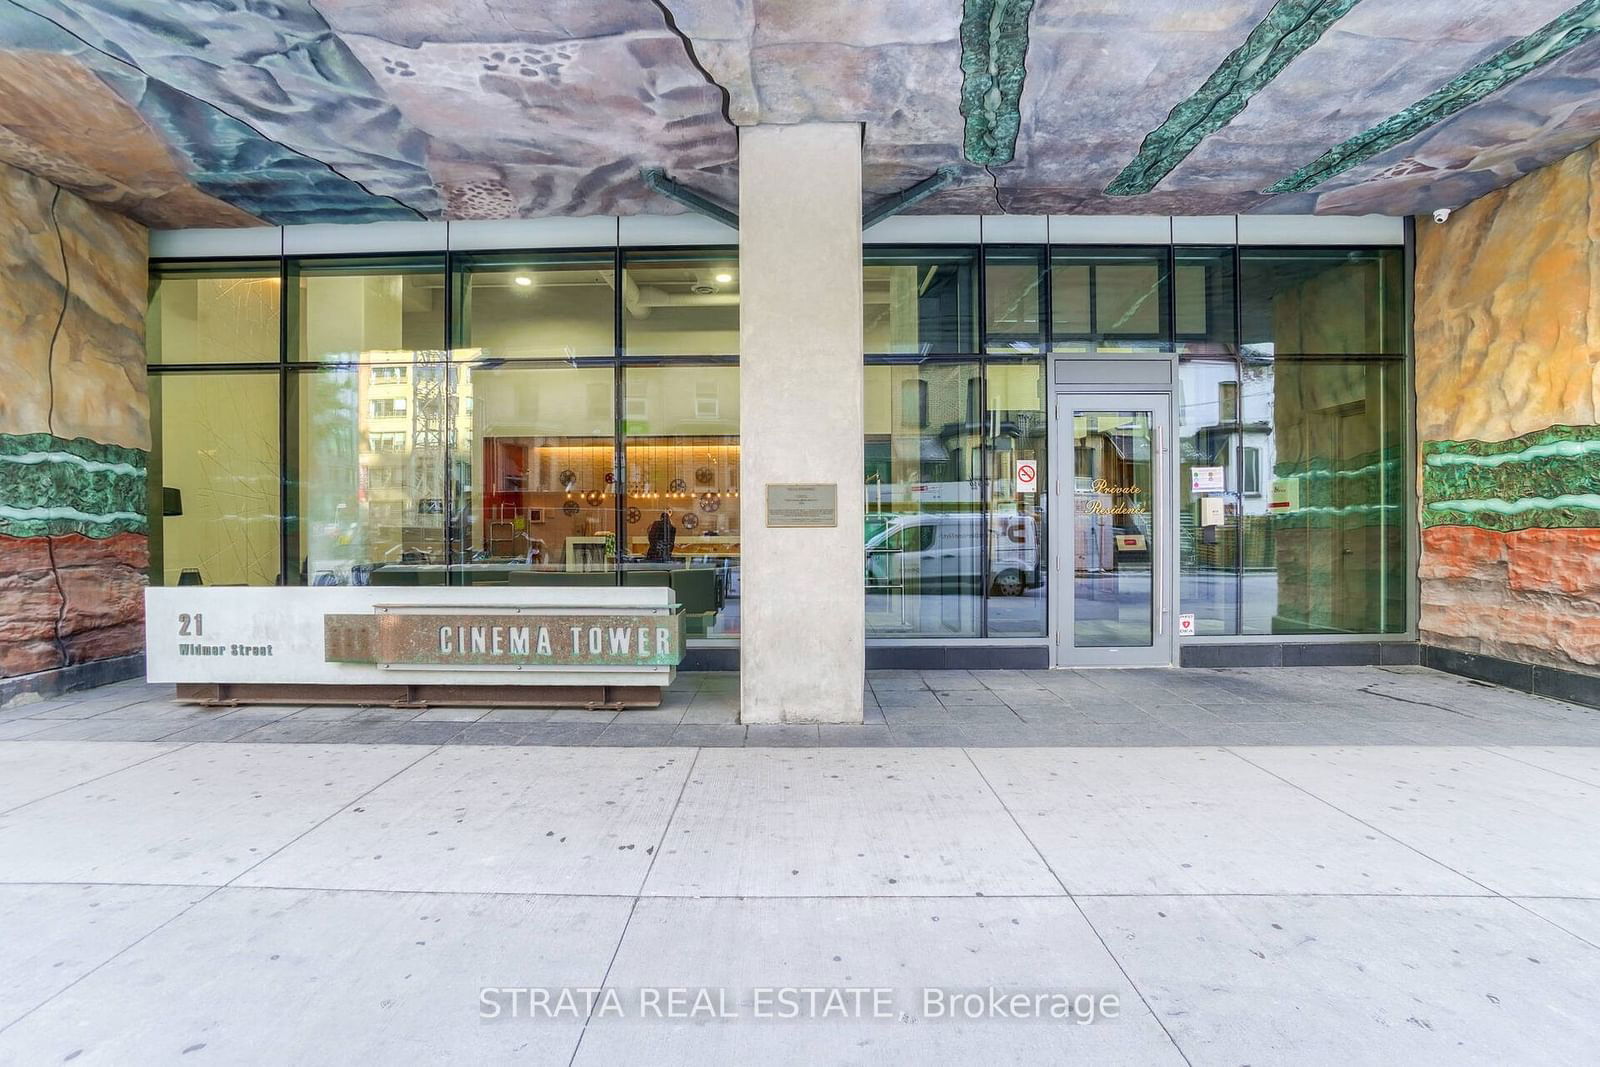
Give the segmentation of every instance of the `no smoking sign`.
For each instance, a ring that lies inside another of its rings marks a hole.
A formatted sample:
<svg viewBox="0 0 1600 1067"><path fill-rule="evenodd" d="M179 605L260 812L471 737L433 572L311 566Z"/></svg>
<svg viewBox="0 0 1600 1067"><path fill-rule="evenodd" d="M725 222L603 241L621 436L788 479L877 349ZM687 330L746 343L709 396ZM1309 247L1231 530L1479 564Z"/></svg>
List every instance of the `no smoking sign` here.
<svg viewBox="0 0 1600 1067"><path fill-rule="evenodd" d="M1036 493L1037 488L1037 469L1036 462L1032 460L1016 460L1015 479L1018 492L1026 494Z"/></svg>

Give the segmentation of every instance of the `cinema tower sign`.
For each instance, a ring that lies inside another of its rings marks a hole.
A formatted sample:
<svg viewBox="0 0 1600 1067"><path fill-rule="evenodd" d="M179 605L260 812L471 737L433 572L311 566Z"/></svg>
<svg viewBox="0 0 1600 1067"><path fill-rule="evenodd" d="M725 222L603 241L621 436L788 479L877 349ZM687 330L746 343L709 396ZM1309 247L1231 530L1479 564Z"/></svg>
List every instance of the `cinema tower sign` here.
<svg viewBox="0 0 1600 1067"><path fill-rule="evenodd" d="M684 626L669 588L450 587L407 589L364 587L304 588L216 588L172 587L145 591L149 680L177 684L179 699L222 702L426 703L633 706L656 704L684 655Z"/></svg>

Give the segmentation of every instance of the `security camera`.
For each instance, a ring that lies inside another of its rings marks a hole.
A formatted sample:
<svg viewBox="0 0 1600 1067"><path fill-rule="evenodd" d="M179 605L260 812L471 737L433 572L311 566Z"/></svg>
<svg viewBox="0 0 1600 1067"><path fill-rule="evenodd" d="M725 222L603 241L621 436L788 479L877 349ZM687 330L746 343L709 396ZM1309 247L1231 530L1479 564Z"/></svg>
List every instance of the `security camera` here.
<svg viewBox="0 0 1600 1067"><path fill-rule="evenodd" d="M1433 211L1432 216L1433 221L1437 224L1443 224L1447 221L1451 214L1451 210L1447 208L1441 208Z"/></svg>

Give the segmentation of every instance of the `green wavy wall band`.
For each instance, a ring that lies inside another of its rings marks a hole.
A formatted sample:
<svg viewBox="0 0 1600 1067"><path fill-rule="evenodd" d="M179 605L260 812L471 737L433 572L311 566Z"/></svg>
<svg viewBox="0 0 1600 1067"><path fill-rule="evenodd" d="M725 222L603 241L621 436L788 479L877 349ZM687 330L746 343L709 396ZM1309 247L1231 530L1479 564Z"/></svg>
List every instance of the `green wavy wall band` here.
<svg viewBox="0 0 1600 1067"><path fill-rule="evenodd" d="M1487 442L1474 440L1423 442L1423 526L1468 525L1501 532L1532 528L1600 528L1600 426L1556 425L1505 441Z"/></svg>
<svg viewBox="0 0 1600 1067"><path fill-rule="evenodd" d="M126 532L147 533L147 453L141 450L97 443L83 437L69 440L44 433L32 434L0 434L0 534L18 538L77 533L98 539Z"/></svg>

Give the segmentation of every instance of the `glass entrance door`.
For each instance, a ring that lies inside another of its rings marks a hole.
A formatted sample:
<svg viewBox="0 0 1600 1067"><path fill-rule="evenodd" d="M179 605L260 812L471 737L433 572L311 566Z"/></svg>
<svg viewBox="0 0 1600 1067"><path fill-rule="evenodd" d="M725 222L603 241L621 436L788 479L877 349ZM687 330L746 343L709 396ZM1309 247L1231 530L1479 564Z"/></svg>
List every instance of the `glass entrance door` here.
<svg viewBox="0 0 1600 1067"><path fill-rule="evenodd" d="M1068 536L1057 541L1062 558L1057 566L1070 566L1071 584L1066 595L1057 599L1056 660L1061 666L1162 666L1174 663L1172 556L1168 524L1171 492L1168 445L1169 393L1062 395L1057 398L1058 439L1065 445L1070 458L1054 488L1060 497L1058 514L1069 515Z"/></svg>

